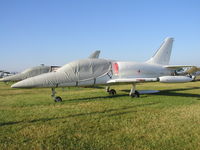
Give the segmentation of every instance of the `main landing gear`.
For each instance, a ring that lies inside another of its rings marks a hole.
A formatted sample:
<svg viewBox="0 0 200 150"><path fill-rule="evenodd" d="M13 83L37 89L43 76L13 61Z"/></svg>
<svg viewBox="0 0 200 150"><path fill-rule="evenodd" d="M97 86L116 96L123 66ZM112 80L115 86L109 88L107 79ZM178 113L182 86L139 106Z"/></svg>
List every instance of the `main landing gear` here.
<svg viewBox="0 0 200 150"><path fill-rule="evenodd" d="M55 88L52 88L52 93L51 97L53 98L55 102L62 102L62 98L58 96L56 96L56 93Z"/></svg>
<svg viewBox="0 0 200 150"><path fill-rule="evenodd" d="M129 96L133 98L139 98L140 97L140 93L136 90L136 84L132 84L132 87L130 91ZM114 89L110 89L109 85L107 88L106 86L106 92L110 93L108 94L113 96L117 94L115 90Z"/></svg>
<svg viewBox="0 0 200 150"><path fill-rule="evenodd" d="M140 96L139 92L136 90L136 85L134 84L132 84L132 87L130 91L129 96L131 96L133 98L139 98Z"/></svg>
<svg viewBox="0 0 200 150"><path fill-rule="evenodd" d="M106 86L106 92L110 93L108 94L112 96L113 96L117 94L115 90L114 89L110 89L109 85L107 88Z"/></svg>

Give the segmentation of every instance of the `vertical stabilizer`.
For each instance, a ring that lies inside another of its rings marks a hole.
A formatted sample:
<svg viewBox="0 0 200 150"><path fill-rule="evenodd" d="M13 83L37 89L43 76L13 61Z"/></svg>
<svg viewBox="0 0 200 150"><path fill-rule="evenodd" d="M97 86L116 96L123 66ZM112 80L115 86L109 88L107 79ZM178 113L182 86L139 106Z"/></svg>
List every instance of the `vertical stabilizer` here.
<svg viewBox="0 0 200 150"><path fill-rule="evenodd" d="M89 58L99 58L100 52L100 50L98 50L96 51L89 56Z"/></svg>
<svg viewBox="0 0 200 150"><path fill-rule="evenodd" d="M166 38L160 47L152 58L147 61L147 63L156 64L164 65L168 65L169 63L172 49L173 41L175 39L171 38Z"/></svg>

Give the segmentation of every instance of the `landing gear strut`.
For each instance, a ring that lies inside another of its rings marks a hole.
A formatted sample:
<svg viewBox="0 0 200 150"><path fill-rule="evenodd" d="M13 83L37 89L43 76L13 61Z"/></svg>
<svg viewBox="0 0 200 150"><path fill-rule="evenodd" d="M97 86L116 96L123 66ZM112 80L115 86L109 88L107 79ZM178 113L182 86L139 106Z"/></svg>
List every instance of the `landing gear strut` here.
<svg viewBox="0 0 200 150"><path fill-rule="evenodd" d="M130 91L129 96L131 96L133 98L139 98L140 96L139 92L136 90L136 85L134 84L132 84L132 87Z"/></svg>
<svg viewBox="0 0 200 150"><path fill-rule="evenodd" d="M110 93L108 94L113 96L117 94L115 90L114 89L110 89L110 87L108 85L106 88L106 92Z"/></svg>
<svg viewBox="0 0 200 150"><path fill-rule="evenodd" d="M51 97L53 98L55 102L62 102L62 98L58 96L56 96L56 93L55 88L52 88L52 93Z"/></svg>

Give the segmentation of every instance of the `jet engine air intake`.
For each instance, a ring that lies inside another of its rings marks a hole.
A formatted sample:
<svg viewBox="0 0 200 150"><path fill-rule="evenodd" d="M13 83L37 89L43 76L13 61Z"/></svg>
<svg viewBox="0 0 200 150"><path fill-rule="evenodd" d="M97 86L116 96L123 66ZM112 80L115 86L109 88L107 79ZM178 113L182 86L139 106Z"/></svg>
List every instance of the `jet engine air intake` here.
<svg viewBox="0 0 200 150"><path fill-rule="evenodd" d="M118 75L119 73L119 68L118 63L114 62L116 63L113 63L112 67L113 65L113 71L114 75Z"/></svg>

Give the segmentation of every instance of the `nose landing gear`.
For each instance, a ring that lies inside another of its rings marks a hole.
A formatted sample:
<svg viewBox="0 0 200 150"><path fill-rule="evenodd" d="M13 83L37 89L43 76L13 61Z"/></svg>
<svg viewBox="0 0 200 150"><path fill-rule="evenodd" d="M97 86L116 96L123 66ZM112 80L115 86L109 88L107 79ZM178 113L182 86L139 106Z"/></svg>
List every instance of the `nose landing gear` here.
<svg viewBox="0 0 200 150"><path fill-rule="evenodd" d="M60 96L56 96L56 93L55 88L52 88L52 93L51 97L53 98L55 102L62 102L62 98Z"/></svg>

